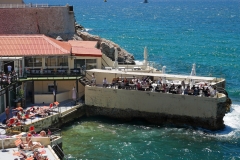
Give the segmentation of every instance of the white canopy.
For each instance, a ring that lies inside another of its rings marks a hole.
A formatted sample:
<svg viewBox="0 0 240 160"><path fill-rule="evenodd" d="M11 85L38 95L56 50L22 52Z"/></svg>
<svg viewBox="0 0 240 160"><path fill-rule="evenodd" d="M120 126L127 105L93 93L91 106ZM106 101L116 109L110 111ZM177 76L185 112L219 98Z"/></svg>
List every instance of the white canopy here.
<svg viewBox="0 0 240 160"><path fill-rule="evenodd" d="M0 62L2 60L6 61L7 60L18 60L24 58L22 57L0 57Z"/></svg>
<svg viewBox="0 0 240 160"><path fill-rule="evenodd" d="M184 79L189 79L198 80L209 81L213 81L217 79L216 77L207 77L195 76L179 75L169 74L155 73L139 72L128 72L116 70L107 70L97 69L93 69L91 70L87 70L87 72L100 73L117 74L121 75L122 74L129 75L133 76L131 75L140 76L146 76L163 77L169 78Z"/></svg>
<svg viewBox="0 0 240 160"><path fill-rule="evenodd" d="M118 52L116 47L115 46L115 50L114 57L115 55L114 59L115 57L114 68L117 69L118 63Z"/></svg>
<svg viewBox="0 0 240 160"><path fill-rule="evenodd" d="M163 66L162 69L162 74L165 74L166 72L166 66Z"/></svg>
<svg viewBox="0 0 240 160"><path fill-rule="evenodd" d="M147 66L148 60L147 61L148 57L148 51L146 46L144 49L144 60L143 64L146 66Z"/></svg>

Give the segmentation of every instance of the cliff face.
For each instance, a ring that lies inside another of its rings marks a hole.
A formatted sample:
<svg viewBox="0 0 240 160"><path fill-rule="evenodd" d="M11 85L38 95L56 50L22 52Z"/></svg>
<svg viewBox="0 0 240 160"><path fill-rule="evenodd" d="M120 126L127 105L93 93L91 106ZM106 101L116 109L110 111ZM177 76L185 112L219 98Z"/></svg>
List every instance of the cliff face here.
<svg viewBox="0 0 240 160"><path fill-rule="evenodd" d="M92 35L86 32L83 32L79 30L77 30L77 37L76 35L74 39L79 40L81 39L85 41L98 41L97 45L96 47L102 51L105 55L114 61L115 60L114 55L115 51L115 47L117 48L118 54L118 63L121 64L135 64L134 57L133 55L129 53L125 50L121 48L118 44L116 44L113 42L100 37L95 35Z"/></svg>

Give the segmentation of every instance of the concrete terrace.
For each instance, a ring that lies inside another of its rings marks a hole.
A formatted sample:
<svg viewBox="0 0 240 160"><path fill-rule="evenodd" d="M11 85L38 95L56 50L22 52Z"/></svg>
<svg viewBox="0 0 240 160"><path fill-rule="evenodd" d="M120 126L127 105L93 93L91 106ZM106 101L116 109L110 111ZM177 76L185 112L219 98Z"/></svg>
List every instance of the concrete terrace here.
<svg viewBox="0 0 240 160"><path fill-rule="evenodd" d="M6 152L2 152L2 149L0 152L0 157L1 157L0 159L3 160L21 160L21 157L20 157L16 155L14 155L14 152L18 152L18 149L16 148L8 148L7 150L6 148ZM43 149L47 152L43 155L46 156L48 157L48 160L58 160L58 159L55 154L51 147L49 145L48 147L42 148L40 149ZM31 151L29 151L25 154L28 156L33 155L33 152Z"/></svg>
<svg viewBox="0 0 240 160"><path fill-rule="evenodd" d="M26 121L22 121L23 125L30 125L32 123L46 119L47 117L61 113L61 115L67 114L71 109L78 107L82 105L82 103L81 101L77 101L76 105L74 102L75 101L68 99L70 100L66 100L61 102L60 101L58 107L53 108L49 116L43 117L36 116L35 118L24 120ZM3 124L2 123L3 120L7 118L6 117L5 113L1 113L3 114L0 114L0 126L1 126L0 130L0 134L5 134L5 125ZM49 106L50 105L49 103L41 104L31 104L30 103L26 104L27 107L23 110L26 110L32 107L32 106L39 107ZM10 111L10 118L15 117L14 115L16 112L17 111L12 109L14 108L11 108Z"/></svg>

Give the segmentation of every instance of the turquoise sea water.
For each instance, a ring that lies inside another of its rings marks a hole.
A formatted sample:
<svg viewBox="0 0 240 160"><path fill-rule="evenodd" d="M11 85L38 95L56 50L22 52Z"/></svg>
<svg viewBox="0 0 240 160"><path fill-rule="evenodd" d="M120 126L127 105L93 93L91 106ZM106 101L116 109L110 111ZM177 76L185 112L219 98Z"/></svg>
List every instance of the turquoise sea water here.
<svg viewBox="0 0 240 160"><path fill-rule="evenodd" d="M143 48L147 45L149 53L149 59L154 66L161 68L162 65L167 65L167 73L186 74L190 74L191 70L192 64L196 62L197 75L222 77L226 78L227 84L226 88L233 101L232 110L224 117L225 129L221 131L212 132L201 129L191 128L179 128L172 126L155 126L137 121L126 124L102 118L88 118L80 119L63 128L63 148L66 154L77 159L240 159L240 57L240 0L151 0L146 4L142 3L143 0L110 0L106 3L101 0L61 0L57 1L53 0L33 0L32 3L44 3L61 5L69 4L74 6L76 21L88 29L89 33L94 34L113 41L134 55L135 59L139 61L143 61ZM30 0L25 1L27 4Z"/></svg>

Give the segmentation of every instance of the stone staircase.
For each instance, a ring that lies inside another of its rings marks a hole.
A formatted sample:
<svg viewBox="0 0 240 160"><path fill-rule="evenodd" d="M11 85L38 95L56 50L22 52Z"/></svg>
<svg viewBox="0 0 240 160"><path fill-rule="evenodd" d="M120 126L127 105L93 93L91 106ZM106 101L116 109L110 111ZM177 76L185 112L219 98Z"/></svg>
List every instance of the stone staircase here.
<svg viewBox="0 0 240 160"><path fill-rule="evenodd" d="M80 78L79 77L79 82L84 86L91 84L89 80L84 77Z"/></svg>

